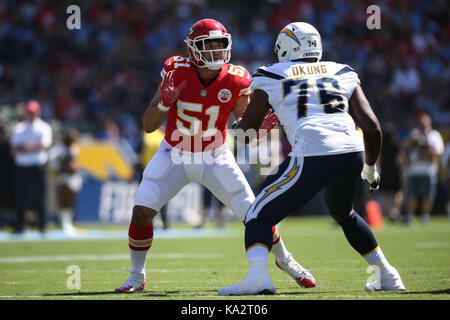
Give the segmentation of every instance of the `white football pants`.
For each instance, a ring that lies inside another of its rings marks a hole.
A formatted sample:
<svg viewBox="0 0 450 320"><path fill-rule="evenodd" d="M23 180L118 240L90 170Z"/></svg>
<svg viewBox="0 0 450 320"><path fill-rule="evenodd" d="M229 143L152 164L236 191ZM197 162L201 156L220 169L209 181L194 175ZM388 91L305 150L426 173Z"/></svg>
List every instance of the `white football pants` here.
<svg viewBox="0 0 450 320"><path fill-rule="evenodd" d="M196 182L201 184L211 191L213 195L231 209L240 220L244 221L246 213L255 198L254 194L243 173L237 164L234 157L227 144L210 151L192 153L182 151L171 146L163 140L157 152L148 164L143 173L143 177L136 194L135 205L144 206L158 211L188 183Z"/></svg>

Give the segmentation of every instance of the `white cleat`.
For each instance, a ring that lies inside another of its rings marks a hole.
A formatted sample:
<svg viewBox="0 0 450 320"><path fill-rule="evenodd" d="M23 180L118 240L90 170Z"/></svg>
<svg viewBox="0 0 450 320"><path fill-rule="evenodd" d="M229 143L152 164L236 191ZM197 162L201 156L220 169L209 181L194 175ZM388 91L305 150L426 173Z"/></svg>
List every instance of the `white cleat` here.
<svg viewBox="0 0 450 320"><path fill-rule="evenodd" d="M311 273L297 262L291 254L286 261L282 262L275 260L275 264L282 270L291 276L301 287L308 288L312 288L316 286L316 282L314 278Z"/></svg>
<svg viewBox="0 0 450 320"><path fill-rule="evenodd" d="M141 291L145 290L146 284L146 276L145 272L136 272L130 271L130 276L122 286L115 289L115 292L130 292Z"/></svg>
<svg viewBox="0 0 450 320"><path fill-rule="evenodd" d="M66 225L68 226L64 226L63 229L64 233L65 233L69 236L75 237L76 236L81 236L85 233L71 225Z"/></svg>
<svg viewBox="0 0 450 320"><path fill-rule="evenodd" d="M223 288L218 291L218 296L231 296L254 295L272 295L276 293L276 291L272 283L271 277L266 269L254 268L255 269L250 269L248 273L245 278L241 281L233 285L228 286Z"/></svg>
<svg viewBox="0 0 450 320"><path fill-rule="evenodd" d="M366 291L402 291L406 290L406 289L402 281L398 272L395 268L391 266L386 270L380 272L379 280L377 276L374 282L366 283L365 288Z"/></svg>

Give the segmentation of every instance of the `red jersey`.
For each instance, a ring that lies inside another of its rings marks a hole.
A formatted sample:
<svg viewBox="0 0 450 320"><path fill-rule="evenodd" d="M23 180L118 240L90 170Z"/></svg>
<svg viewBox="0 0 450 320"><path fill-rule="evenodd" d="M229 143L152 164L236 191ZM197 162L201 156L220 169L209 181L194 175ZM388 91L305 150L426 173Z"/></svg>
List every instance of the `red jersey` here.
<svg viewBox="0 0 450 320"><path fill-rule="evenodd" d="M174 147L187 151L196 152L213 149L224 144L226 140L227 125L230 115L237 100L242 95L247 95L251 94L250 86L251 76L245 68L229 64L223 65L217 78L205 86L199 78L196 67L191 63L189 58L174 56L166 60L161 74L162 78L169 71L174 70L174 82L177 87L183 80L187 80L187 84L174 104L169 108L165 132L165 140Z"/></svg>

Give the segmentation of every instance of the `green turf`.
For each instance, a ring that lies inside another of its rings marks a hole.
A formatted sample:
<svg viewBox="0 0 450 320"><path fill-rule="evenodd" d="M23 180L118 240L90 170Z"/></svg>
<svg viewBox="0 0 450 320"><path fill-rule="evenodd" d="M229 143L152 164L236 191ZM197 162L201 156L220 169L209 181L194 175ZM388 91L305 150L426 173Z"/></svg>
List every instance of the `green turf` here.
<svg viewBox="0 0 450 320"><path fill-rule="evenodd" d="M146 291L132 294L116 294L112 292L114 288L122 284L129 274L123 267L129 267L127 240L20 242L0 243L0 300L15 299L80 299L85 300L104 299L186 299L190 300L231 299L241 299L237 297L217 297L217 289L241 280L245 276L248 267L243 244L244 229L239 222L229 222L226 227L233 231L229 236L214 238L158 239L157 231L147 262L148 284ZM450 300L450 221L444 216L432 218L428 227L423 227L418 223L410 227L400 224L387 223L383 229L373 231L387 258L399 271L406 287L407 292L378 292L366 293L363 288L366 281L370 275L367 271L368 264L348 244L340 228L327 217L306 217L286 219L278 226L288 248L302 265L311 270L319 285L312 289L301 289L289 276L278 269L273 262L272 255L268 267L278 294L271 296L251 296L250 299L301 300L371 300L375 299L390 300ZM77 265L81 271L81 289L70 289L66 286L69 275L65 270L71 265Z"/></svg>

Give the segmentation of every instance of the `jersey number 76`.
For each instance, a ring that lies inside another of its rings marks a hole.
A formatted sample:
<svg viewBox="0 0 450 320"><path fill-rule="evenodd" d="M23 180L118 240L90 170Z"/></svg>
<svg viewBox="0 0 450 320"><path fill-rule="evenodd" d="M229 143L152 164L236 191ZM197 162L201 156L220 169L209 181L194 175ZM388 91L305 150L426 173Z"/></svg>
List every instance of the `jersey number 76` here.
<svg viewBox="0 0 450 320"><path fill-rule="evenodd" d="M339 83L335 78L327 77L323 77L315 79L293 79L283 82L283 98L292 92L292 88L298 87L297 110L297 119L299 119L307 116L307 105L309 97L309 87L311 84L317 87L319 102L323 107L324 112L328 114L344 112L345 105L343 102L344 98L340 91Z"/></svg>

